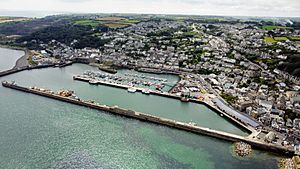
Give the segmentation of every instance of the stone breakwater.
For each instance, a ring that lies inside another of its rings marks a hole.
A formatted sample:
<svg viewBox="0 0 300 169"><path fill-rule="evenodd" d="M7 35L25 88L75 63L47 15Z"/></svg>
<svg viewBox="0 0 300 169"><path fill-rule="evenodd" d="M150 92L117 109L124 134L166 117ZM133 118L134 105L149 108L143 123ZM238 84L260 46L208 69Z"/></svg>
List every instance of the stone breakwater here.
<svg viewBox="0 0 300 169"><path fill-rule="evenodd" d="M234 143L234 150L237 155L241 157L244 157L250 155L252 151L251 145L244 142L238 142Z"/></svg>
<svg viewBox="0 0 300 169"><path fill-rule="evenodd" d="M105 105L101 105L97 103L90 101L85 101L78 99L67 97L61 96L51 91L43 89L22 87L13 83L7 82L5 81L1 83L5 87L13 89L24 92L35 94L41 96L50 98L62 101L73 104L90 108L107 112L118 115L136 119L148 122L166 126L195 133L212 137L232 142L239 142L241 141L249 144L252 146L260 149L274 152L287 155L291 155L295 154L294 150L291 148L282 147L277 145L264 143L244 137L233 134L215 130L208 128L198 126L193 124L189 124L155 116L143 113L125 109L117 107L116 106L112 107Z"/></svg>
<svg viewBox="0 0 300 169"><path fill-rule="evenodd" d="M296 167L294 162L291 158L287 158L285 159L281 159L280 163L279 164L279 168L282 169L297 169L297 167Z"/></svg>

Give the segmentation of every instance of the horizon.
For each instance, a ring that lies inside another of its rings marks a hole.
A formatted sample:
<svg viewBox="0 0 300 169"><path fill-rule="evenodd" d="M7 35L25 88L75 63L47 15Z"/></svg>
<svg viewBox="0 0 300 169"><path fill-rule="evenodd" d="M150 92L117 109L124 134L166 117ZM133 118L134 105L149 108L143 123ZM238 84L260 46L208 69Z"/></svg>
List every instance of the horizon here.
<svg viewBox="0 0 300 169"><path fill-rule="evenodd" d="M146 0L136 1L138 0L118 0L111 2L107 0L99 2L95 0L53 0L55 1L47 0L40 1L34 0L30 0L25 3L23 1L15 0L8 1L0 0L1 11L0 13L19 12L24 12L39 13L39 15L44 16L55 14L76 14L80 13L84 14L89 13L105 13L109 14L113 13L126 14L151 14L174 15L194 15L217 16L235 16L242 17L240 16L251 17L300 17L300 3L296 0L279 0L275 2L271 0L266 0L262 2L258 0L251 0L247 1L239 0L214 0L210 1L204 0L164 0L160 1L156 0L152 1ZM39 9L36 9L35 5L39 5Z"/></svg>
<svg viewBox="0 0 300 169"><path fill-rule="evenodd" d="M300 16L268 16L248 15L225 15L205 14L194 14L174 13L142 13L126 12L120 13L122 12L78 12L58 11L49 11L29 10L1 10L0 8L0 17L18 17L37 18L41 18L49 16L60 15L111 15L152 15L179 16L189 16L210 17L225 17L240 18L238 17L245 18L269 18L267 19L276 18L293 18L297 19L300 18Z"/></svg>

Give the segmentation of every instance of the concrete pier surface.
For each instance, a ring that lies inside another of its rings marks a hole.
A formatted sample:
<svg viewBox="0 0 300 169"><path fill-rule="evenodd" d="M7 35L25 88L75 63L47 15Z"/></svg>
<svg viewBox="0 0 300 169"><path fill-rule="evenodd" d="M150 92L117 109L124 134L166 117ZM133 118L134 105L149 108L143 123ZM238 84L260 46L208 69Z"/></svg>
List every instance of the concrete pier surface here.
<svg viewBox="0 0 300 169"><path fill-rule="evenodd" d="M181 122L147 114L130 110L125 109L114 106L114 107L103 105L89 101L84 101L79 99L75 99L70 97L66 97L56 94L53 92L48 90L36 88L29 88L20 86L13 83L7 82L5 81L1 83L5 87L21 91L38 95L70 103L98 110L109 112L113 114L119 115L140 120L161 125L168 126L174 128L191 132L198 134L205 135L228 141L234 142L241 141L245 142L249 144L253 147L286 155L291 155L295 154L294 150L290 147L286 147L280 146L274 144L257 141L252 139L248 137L244 137L232 134L203 127L192 124L183 123Z"/></svg>

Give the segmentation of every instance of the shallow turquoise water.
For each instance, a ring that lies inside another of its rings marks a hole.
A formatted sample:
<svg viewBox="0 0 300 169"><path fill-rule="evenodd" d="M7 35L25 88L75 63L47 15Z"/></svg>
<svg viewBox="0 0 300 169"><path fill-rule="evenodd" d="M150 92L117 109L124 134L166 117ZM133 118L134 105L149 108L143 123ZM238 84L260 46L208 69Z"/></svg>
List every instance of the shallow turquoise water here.
<svg viewBox="0 0 300 169"><path fill-rule="evenodd" d="M199 168L207 169L212 168L275 168L277 164L276 157L260 151L255 151L255 155L250 158L242 160L232 156L231 147L231 143L170 128L147 123L136 120L113 115L107 113L69 104L54 100L12 90L0 87L1 99L0 105L1 109L0 120L0 166L4 168L68 168L72 167L81 168L97 168L101 167L108 168Z"/></svg>

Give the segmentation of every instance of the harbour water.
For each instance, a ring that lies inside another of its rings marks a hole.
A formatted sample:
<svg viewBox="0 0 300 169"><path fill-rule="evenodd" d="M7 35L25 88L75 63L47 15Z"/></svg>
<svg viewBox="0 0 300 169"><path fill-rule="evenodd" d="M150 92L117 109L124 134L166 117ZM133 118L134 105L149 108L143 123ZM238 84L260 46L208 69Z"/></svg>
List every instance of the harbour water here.
<svg viewBox="0 0 300 169"><path fill-rule="evenodd" d="M4 48L0 48L0 72L3 71L8 70L14 67L16 63L17 60L25 54L24 51L18 50L8 49Z"/></svg>
<svg viewBox="0 0 300 169"><path fill-rule="evenodd" d="M119 168L201 168L205 169L214 168L255 168L270 169L277 168L277 156L264 152L255 150L253 156L243 159L237 158L232 153L232 143L169 128L109 114L104 112L94 110L26 93L16 91L0 87L0 166L4 168ZM182 103L176 100L169 99L156 96L149 96L138 93L132 94L125 90L102 86L93 86L86 83L71 80L73 75L81 73L87 69L94 69L86 65L76 64L71 67L25 71L2 78L0 80L13 80L22 85L30 86L34 85L56 90L64 88L76 91L77 95L84 99L92 99L103 104L113 105L162 116L182 119L181 121L199 120L199 125L208 125L212 128L221 128L226 131L239 134L246 134L240 128L230 123L202 105ZM166 77L176 81L176 77Z"/></svg>
<svg viewBox="0 0 300 169"><path fill-rule="evenodd" d="M92 99L99 103L112 106L116 105L120 107L150 114L184 122L194 122L201 126L219 130L240 135L248 135L246 131L226 120L208 108L206 106L194 103L184 103L178 100L152 95L147 95L140 93L129 93L127 90L104 86L99 85L95 86L88 83L73 80L73 75L80 74L86 70L97 70L97 68L82 64L74 64L74 65L60 69L61 68L53 68L25 71L9 76L5 77L5 80L13 80L23 86L36 86L53 90L53 91L57 91L61 89L66 89L75 91L77 96L83 99L88 100ZM171 81L175 81L179 78L175 76L164 76Z"/></svg>

